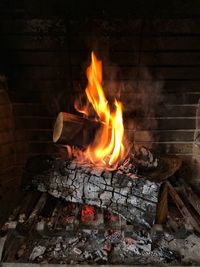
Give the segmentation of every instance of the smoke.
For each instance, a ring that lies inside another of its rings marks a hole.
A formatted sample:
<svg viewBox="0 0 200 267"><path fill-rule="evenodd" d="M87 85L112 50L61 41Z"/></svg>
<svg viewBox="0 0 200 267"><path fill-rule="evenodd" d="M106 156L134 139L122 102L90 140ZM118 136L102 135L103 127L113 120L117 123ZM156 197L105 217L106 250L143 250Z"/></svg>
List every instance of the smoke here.
<svg viewBox="0 0 200 267"><path fill-rule="evenodd" d="M103 87L111 109L114 108L114 99L120 100L122 103L126 134L131 142L137 141L136 134L140 141L149 142L149 148L151 145L150 141L158 141L156 136L154 136L152 130L156 130L158 127L157 117L160 110L163 99L162 91L164 84L163 80L159 77L153 76L147 68L138 66L131 68L131 66L119 66L109 59L108 48L103 51L98 49L96 44L94 50L98 59L102 59L103 75ZM90 55L88 55L87 61L82 64L82 75L84 80L86 76L86 70L90 63ZM85 86L82 89L84 100L84 94ZM137 131L141 133L139 135L134 133ZM75 98L79 97L75 94Z"/></svg>
<svg viewBox="0 0 200 267"><path fill-rule="evenodd" d="M130 140L133 141L135 136L134 133L136 131L142 131L140 136L140 140L144 140L145 142L152 141L157 141L156 139L157 137L152 134L152 130L156 130L158 126L157 116L161 108L161 104L163 100L163 96L162 92L164 83L161 77L156 77L151 74L149 70L145 67L141 67L137 66L132 68L128 66L118 66L108 59L108 54L104 55L101 55L103 59L102 61L103 65L103 80L104 82L103 87L110 104L114 102L114 98L120 99L123 105L123 110L126 132Z"/></svg>
<svg viewBox="0 0 200 267"><path fill-rule="evenodd" d="M121 99L123 106L123 111L127 128L130 130L144 130L149 131L151 138L155 140L153 136L150 134L150 130L157 129L158 123L156 117L163 101L163 94L162 94L164 82L159 73L153 73L152 69L150 70L146 67L140 65L139 63L132 67L126 64L126 58L120 59L120 51L113 50L112 43L112 36L104 34L107 32L108 25L105 24L98 28L100 30L95 29L95 34L91 36L88 40L85 40L85 44L89 51L94 51L98 59L102 60L103 70L103 87L110 104L114 102L114 98ZM85 75L86 68L90 63L90 55L88 55L88 60L82 65L83 75ZM139 51L135 54L136 58L135 62L139 62ZM127 63L131 61L127 59ZM117 63L121 61L121 65Z"/></svg>
<svg viewBox="0 0 200 267"><path fill-rule="evenodd" d="M152 140L157 141L152 133L152 129L157 129L158 123L156 118L157 112L160 108L160 103L163 101L162 90L164 84L161 78L153 76L147 68L139 66L134 67L123 65L123 66L115 64L109 57L110 52L109 54L109 45L102 52L102 47L95 43L95 48L89 50L92 51L93 49L98 59L102 59L103 73L103 87L111 108L114 108L114 99L116 98L122 102L126 133L131 141L136 140L135 136L135 131L140 131L141 133L139 139L147 142ZM86 103L85 90L87 83L86 70L91 61L91 56L90 53L84 62L82 62L81 67L79 82L75 84L73 90L70 83L63 86L61 91L59 91L51 84L52 88L49 88L48 94L45 94L45 103L51 103L48 108L55 117L59 111L76 112L73 108L74 102L82 93L83 99ZM52 89L52 94L50 89Z"/></svg>
<svg viewBox="0 0 200 267"><path fill-rule="evenodd" d="M149 72L146 68L144 68L139 70L139 74L137 80L133 81L124 82L121 93L121 96L124 107L124 113L129 117L135 120L135 128L140 129L148 130L157 128L157 122L156 117L159 106L163 98L162 95L163 82L159 81L153 79Z"/></svg>

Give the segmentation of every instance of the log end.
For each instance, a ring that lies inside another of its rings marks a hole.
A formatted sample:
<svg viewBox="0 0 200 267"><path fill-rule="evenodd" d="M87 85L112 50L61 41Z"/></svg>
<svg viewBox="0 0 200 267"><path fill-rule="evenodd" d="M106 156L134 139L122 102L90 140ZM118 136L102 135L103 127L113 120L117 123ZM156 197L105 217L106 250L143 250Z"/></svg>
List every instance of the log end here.
<svg viewBox="0 0 200 267"><path fill-rule="evenodd" d="M63 114L64 113L60 112L57 117L54 128L53 133L53 142L56 143L60 138L62 133L63 125Z"/></svg>
<svg viewBox="0 0 200 267"><path fill-rule="evenodd" d="M91 143L94 139L94 138L96 131L100 124L97 122L93 120L82 117L77 115L64 112L60 112L57 117L57 118L55 122L53 133L53 142L59 144L69 145L80 146L84 147Z"/></svg>

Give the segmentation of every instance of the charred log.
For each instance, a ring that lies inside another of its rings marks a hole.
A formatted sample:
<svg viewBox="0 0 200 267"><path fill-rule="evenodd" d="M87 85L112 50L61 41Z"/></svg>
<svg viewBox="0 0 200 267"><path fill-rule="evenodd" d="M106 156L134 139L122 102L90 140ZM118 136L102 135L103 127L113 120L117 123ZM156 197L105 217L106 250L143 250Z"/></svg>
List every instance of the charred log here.
<svg viewBox="0 0 200 267"><path fill-rule="evenodd" d="M99 125L99 123L93 120L90 120L77 115L72 114L68 113L60 112L56 120L54 128L53 136L53 140L55 143L67 145L86 146L93 141L95 133Z"/></svg>
<svg viewBox="0 0 200 267"><path fill-rule="evenodd" d="M107 209L119 215L128 221L144 227L150 227L153 223L155 219L160 183L154 182L144 178L132 173L124 173L121 171L117 171L109 172L101 169L97 169L89 165L78 164L77 162L73 161L69 162L58 160L51 160L49 163L49 168L37 174L32 174L27 172L26 176L32 179L32 184L40 191L47 192L55 197L59 197L63 198L67 201L83 204L95 205L99 207Z"/></svg>

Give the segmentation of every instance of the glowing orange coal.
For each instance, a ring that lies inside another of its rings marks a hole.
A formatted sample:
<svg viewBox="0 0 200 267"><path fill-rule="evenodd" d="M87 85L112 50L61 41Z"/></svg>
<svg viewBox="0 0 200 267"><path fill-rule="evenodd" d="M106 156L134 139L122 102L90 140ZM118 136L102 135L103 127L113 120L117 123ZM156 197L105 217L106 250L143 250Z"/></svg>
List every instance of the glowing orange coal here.
<svg viewBox="0 0 200 267"><path fill-rule="evenodd" d="M87 69L87 74L88 84L86 90L85 90L87 97L88 102L91 104L96 114L98 120L102 121L101 127L97 133L94 142L88 146L86 150L85 157L95 164L95 165L105 167L109 169L115 169L120 161L124 158L124 146L123 142L124 134L124 130L122 112L122 106L121 102L115 99L114 102L114 109L115 110L111 111L109 104L104 92L102 85L102 62L96 58L96 57L93 51L91 54L91 65ZM88 107L88 104L81 109L79 99L75 103L75 107L77 110L85 115L90 116L91 112Z"/></svg>
<svg viewBox="0 0 200 267"><path fill-rule="evenodd" d="M87 223L87 222L91 222L93 221L95 216L95 212L94 207L89 205L85 205L82 209L81 214L81 218L82 222Z"/></svg>

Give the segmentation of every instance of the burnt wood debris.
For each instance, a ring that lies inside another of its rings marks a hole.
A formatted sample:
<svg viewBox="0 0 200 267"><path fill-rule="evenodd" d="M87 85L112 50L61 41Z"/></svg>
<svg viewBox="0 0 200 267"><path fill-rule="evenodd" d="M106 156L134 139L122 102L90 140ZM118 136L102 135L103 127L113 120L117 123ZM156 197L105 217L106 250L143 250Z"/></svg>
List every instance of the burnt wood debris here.
<svg viewBox="0 0 200 267"><path fill-rule="evenodd" d="M47 192L57 198L61 197L67 201L82 204L94 205L108 210L119 215L128 221L146 228L150 228L155 221L159 190L161 185L161 179L156 181L148 179L143 175L138 175L137 171L132 163L130 163L130 159L126 161L115 171L107 171L87 163L79 163L75 160L69 160L69 161L47 157L36 158L30 159L27 164L23 179L25 182L23 187L32 186L40 191ZM152 164L157 164L157 159L153 159ZM35 168L39 162L40 167Z"/></svg>

